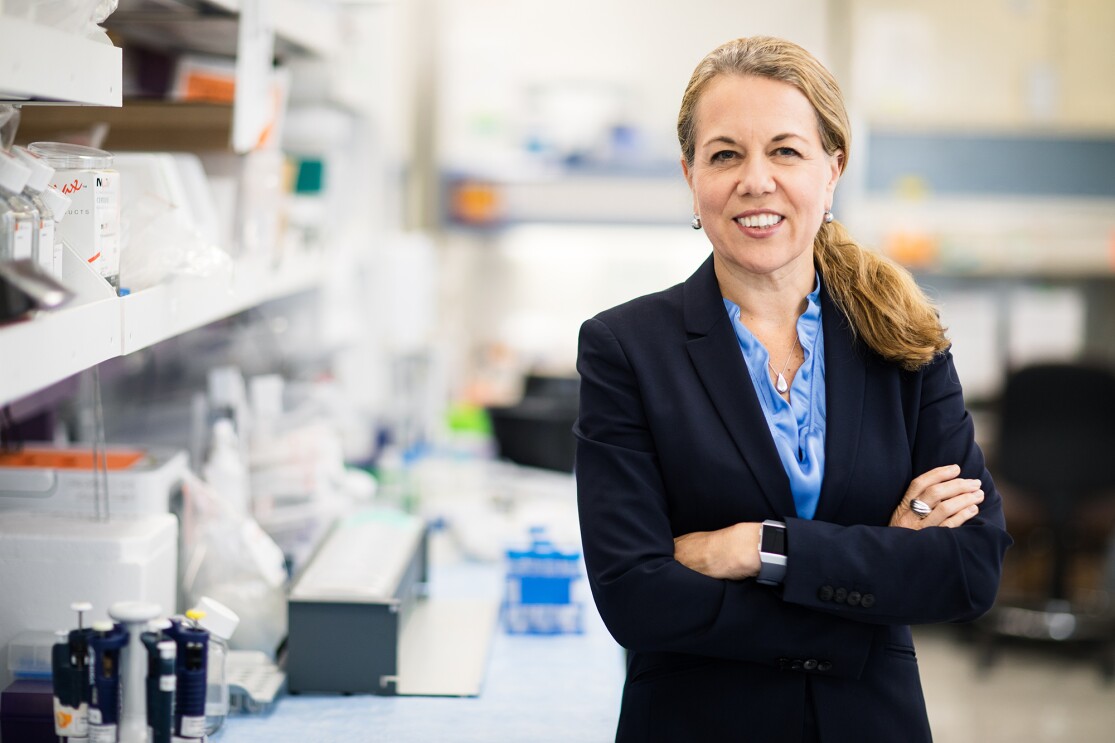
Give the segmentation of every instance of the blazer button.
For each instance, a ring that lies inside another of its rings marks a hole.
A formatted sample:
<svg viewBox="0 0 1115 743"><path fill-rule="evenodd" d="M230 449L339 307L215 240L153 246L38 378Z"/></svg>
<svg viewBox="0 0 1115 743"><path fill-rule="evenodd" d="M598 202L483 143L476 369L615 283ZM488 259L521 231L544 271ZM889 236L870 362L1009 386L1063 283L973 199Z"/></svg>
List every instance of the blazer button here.
<svg viewBox="0 0 1115 743"><path fill-rule="evenodd" d="M831 601L833 597L834 591L833 587L830 585L825 585L820 588L818 592L818 598L822 601Z"/></svg>
<svg viewBox="0 0 1115 743"><path fill-rule="evenodd" d="M847 604L850 606L857 606L861 603L862 596L859 592L853 591L848 594L847 599Z"/></svg>
<svg viewBox="0 0 1115 743"><path fill-rule="evenodd" d="M861 606L864 608L871 608L875 604L876 600L873 594L867 593L862 596L861 602Z"/></svg>
<svg viewBox="0 0 1115 743"><path fill-rule="evenodd" d="M838 603L843 603L846 601L848 593L845 588L841 587L836 589L834 595L834 601Z"/></svg>
<svg viewBox="0 0 1115 743"><path fill-rule="evenodd" d="M824 672L830 670L832 667L832 663L829 661L820 661L817 666L817 671Z"/></svg>
<svg viewBox="0 0 1115 743"><path fill-rule="evenodd" d="M814 659L806 659L803 665L804 669L808 671L812 671L817 669L819 665L818 661Z"/></svg>

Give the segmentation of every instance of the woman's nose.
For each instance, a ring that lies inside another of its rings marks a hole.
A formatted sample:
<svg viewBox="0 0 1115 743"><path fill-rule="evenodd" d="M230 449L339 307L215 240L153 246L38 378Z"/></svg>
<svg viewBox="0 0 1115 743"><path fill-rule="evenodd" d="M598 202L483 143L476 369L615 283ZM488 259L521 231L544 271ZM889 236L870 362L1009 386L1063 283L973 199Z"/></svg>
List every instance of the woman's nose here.
<svg viewBox="0 0 1115 743"><path fill-rule="evenodd" d="M737 191L742 196L755 196L769 193L774 190L773 172L768 162L761 158L751 158L740 163Z"/></svg>

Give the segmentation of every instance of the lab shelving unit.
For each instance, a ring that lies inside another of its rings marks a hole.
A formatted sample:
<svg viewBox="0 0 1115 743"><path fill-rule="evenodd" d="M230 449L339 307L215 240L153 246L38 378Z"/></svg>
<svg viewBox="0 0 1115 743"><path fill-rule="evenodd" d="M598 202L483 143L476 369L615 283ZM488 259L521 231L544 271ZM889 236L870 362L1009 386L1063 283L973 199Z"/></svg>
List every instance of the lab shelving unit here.
<svg viewBox="0 0 1115 743"><path fill-rule="evenodd" d="M108 360L134 352L262 304L316 288L324 280L318 255L286 256L280 264L253 260L235 261L231 270L209 278L182 276L120 298L100 279L76 269L65 277L79 298L66 308L0 326L0 405L8 404ZM0 19L0 103L111 106L122 106L122 52L118 47L4 15ZM340 42L340 25L336 7L300 0L281 0L267 10L275 24L276 44L289 44L312 55L330 55ZM206 4L217 10L222 22L235 24L242 7L262 0L207 0ZM121 17L112 22L141 28L143 17L129 16L123 7ZM170 14L162 16L165 22L189 23L188 19Z"/></svg>

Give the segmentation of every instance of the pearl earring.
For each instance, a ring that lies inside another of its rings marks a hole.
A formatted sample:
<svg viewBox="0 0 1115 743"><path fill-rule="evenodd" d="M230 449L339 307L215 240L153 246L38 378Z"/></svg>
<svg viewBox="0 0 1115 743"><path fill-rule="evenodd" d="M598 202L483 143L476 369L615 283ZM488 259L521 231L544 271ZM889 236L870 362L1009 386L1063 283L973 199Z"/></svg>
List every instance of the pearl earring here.
<svg viewBox="0 0 1115 743"><path fill-rule="evenodd" d="M702 223L700 217L694 213L691 223L691 227L695 230L700 230L702 227Z"/></svg>
<svg viewBox="0 0 1115 743"><path fill-rule="evenodd" d="M825 210L823 217L823 221L825 224L829 224L833 222L834 216L831 210Z"/></svg>

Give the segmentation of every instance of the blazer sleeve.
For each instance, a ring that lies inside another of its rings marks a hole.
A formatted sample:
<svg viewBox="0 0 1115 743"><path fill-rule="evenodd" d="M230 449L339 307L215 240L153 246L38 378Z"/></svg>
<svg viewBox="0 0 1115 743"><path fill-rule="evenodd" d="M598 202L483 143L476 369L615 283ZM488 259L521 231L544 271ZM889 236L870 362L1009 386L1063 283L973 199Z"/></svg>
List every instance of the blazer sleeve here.
<svg viewBox="0 0 1115 743"><path fill-rule="evenodd" d="M999 586L1003 556L1012 541L1005 528L1002 501L975 440L973 423L965 408L961 388L950 353L946 352L917 374L916 393L906 412L912 445L911 459L915 476L942 465L959 464L962 478L980 479L985 496L978 514L959 528L934 527L918 530L881 526L847 526L797 519L787 520L789 555L784 591L785 601L866 622L911 624L974 620L991 608ZM857 593L854 602L846 597Z"/></svg>
<svg viewBox="0 0 1115 743"><path fill-rule="evenodd" d="M783 601L777 592L752 580L731 581L708 578L675 561L669 502L637 378L616 335L600 319L592 319L581 327L578 367L581 378L581 407L576 429L576 475L583 548L590 587L603 620L619 643L632 650L680 652L737 659L778 667L786 657L824 657L832 660L832 675L858 677L868 656L874 630L870 625Z"/></svg>

